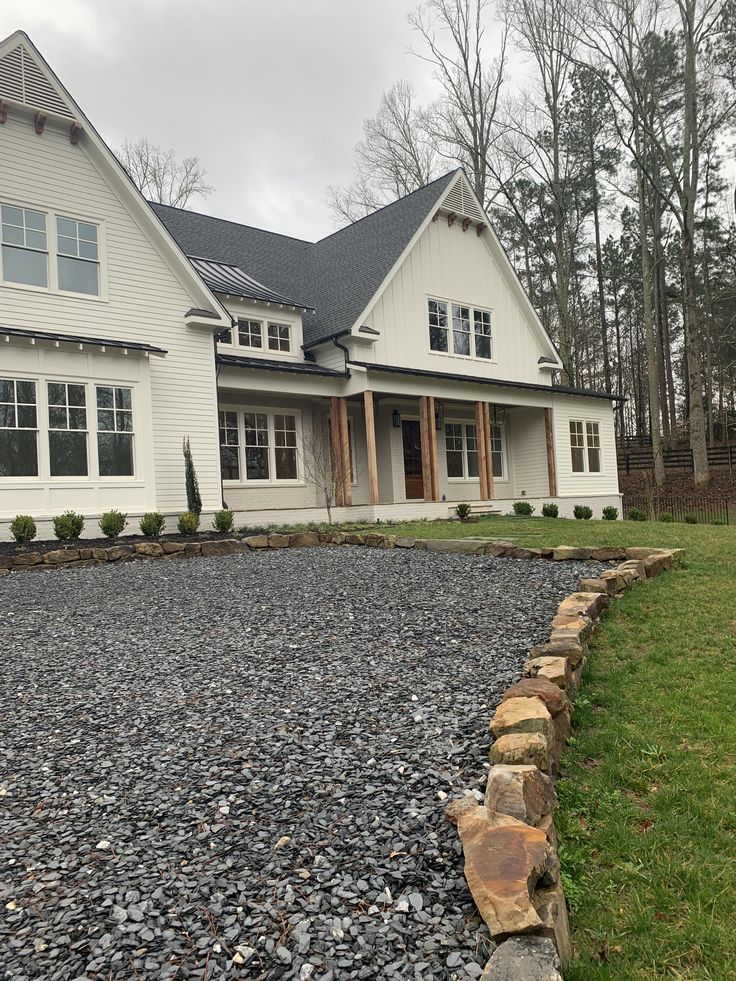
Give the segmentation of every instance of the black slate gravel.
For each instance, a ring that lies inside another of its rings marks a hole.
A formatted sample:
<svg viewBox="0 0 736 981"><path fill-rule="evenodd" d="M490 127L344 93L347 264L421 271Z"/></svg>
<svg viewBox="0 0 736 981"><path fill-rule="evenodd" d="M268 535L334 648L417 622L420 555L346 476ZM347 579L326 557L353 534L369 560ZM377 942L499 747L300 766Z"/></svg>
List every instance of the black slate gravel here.
<svg viewBox="0 0 736 981"><path fill-rule="evenodd" d="M340 547L260 552L226 558L141 562L60 572L12 574L0 580L0 731L0 978L91 981L141 979L470 979L479 977L491 946L465 885L456 833L443 816L446 798L470 789L481 795L486 772L488 719L503 690L518 676L527 649L546 636L556 605L594 565Z"/></svg>

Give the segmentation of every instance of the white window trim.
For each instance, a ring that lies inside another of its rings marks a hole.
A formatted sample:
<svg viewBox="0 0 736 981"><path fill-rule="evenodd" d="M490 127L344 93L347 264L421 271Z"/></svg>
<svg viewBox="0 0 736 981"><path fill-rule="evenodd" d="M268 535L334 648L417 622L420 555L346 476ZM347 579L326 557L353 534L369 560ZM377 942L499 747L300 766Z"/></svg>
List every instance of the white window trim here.
<svg viewBox="0 0 736 981"><path fill-rule="evenodd" d="M36 203L23 202L0 195L0 203L12 207L39 212L45 214L47 227L47 248L46 252L48 265L47 273L48 287L6 281L3 276L2 253L0 248L0 287L44 294L50 294L96 302L109 302L107 276L107 248L106 225L104 220L77 212L73 214ZM66 218L96 226L98 230L98 247L99 295L63 290L58 286L58 263L57 218Z"/></svg>
<svg viewBox="0 0 736 981"><path fill-rule="evenodd" d="M299 336L299 320L270 318L264 314L237 313L230 309L231 316L237 321L256 321L261 324L263 345L259 348L246 346L240 344L237 324L231 328L231 342L217 340L217 347L227 353L236 356L260 358L270 360L300 361L298 340ZM290 347L288 351L272 350L268 348L268 323L288 327L290 336Z"/></svg>
<svg viewBox="0 0 736 981"><path fill-rule="evenodd" d="M447 352L433 349L428 345L429 354L443 358L453 358L461 361L493 365L498 364L496 355L495 308L484 305L475 305L471 303L441 297L427 293L424 303L424 312L425 328L429 340L429 301L447 304L447 328L448 348ZM452 306L466 307L469 311L470 319L470 337L471 353L467 355L456 353L454 349L454 343L452 321ZM478 357L475 352L475 311L491 314L491 358Z"/></svg>
<svg viewBox="0 0 736 981"><path fill-rule="evenodd" d="M571 472L573 476L591 476L595 477L604 475L605 469L605 462L601 434L601 424L599 420L593 419L587 419L583 417L569 417L567 424L567 434L568 446L570 453L570 460ZM583 454L584 470L573 470L572 459L572 446L570 426L573 422L582 424L583 430ZM599 446L597 447L599 454L600 470L589 470L589 447L587 433L587 426L589 423L598 427Z"/></svg>
<svg viewBox="0 0 736 981"><path fill-rule="evenodd" d="M238 429L238 461L240 476L238 480L223 478L223 484L229 487L247 488L252 487L287 487L306 486L302 463L303 441L302 410L289 407L221 404L218 411L236 413ZM267 415L268 433L268 443L269 479L250 479L246 477L245 456L245 430L244 417L245 413L258 413ZM295 417L296 435L297 479L276 479L275 456L274 415L291 415ZM218 453L219 449L219 416L218 418Z"/></svg>
<svg viewBox="0 0 736 981"><path fill-rule="evenodd" d="M108 486L119 484L127 486L144 484L140 442L136 437L138 430L138 386L136 382L116 380L109 381L54 374L38 375L9 370L1 376L17 380L34 382L36 387L38 475L34 476L18 477L0 477L0 486L42 485L78 487L86 487L96 484ZM87 415L87 428L84 432L87 438L88 475L84 476L52 476L50 470L49 430L48 411L49 407L47 386L50 382L84 386ZM99 475L99 462L97 442L97 420L96 391L98 387L130 388L133 419L133 475ZM94 419L90 419L90 390L94 399Z"/></svg>
<svg viewBox="0 0 736 981"><path fill-rule="evenodd" d="M477 426L474 420L450 418L445 419L445 425L461 425L463 445L462 453L463 471L463 477L451 477L446 474L446 481L455 484L473 482L480 482L480 476L469 476L467 462L467 426ZM505 423L492 423L491 426L497 426L501 432L502 476L493 478L495 483L503 483L509 481L507 461ZM445 439L445 462L447 450ZM477 433L476 435L476 448L477 446Z"/></svg>

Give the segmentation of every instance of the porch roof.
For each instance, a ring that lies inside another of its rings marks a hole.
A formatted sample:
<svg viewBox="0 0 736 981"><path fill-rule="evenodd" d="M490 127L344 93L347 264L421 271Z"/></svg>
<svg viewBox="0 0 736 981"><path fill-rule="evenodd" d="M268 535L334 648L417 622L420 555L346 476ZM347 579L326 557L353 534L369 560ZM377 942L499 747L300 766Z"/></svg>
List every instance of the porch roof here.
<svg viewBox="0 0 736 981"><path fill-rule="evenodd" d="M46 331L33 330L0 325L0 336L26 338L32 341L41 340L51 341L58 344L63 343L136 351L146 354L167 355L167 350L149 344L118 339L105 339L86 336Z"/></svg>
<svg viewBox="0 0 736 981"><path fill-rule="evenodd" d="M304 375L332 377L342 379L346 377L348 372L338 371L310 362L290 362L274 360L263 358L252 358L218 353L216 359L217 364L226 367L243 368L292 373Z"/></svg>
<svg viewBox="0 0 736 981"><path fill-rule="evenodd" d="M351 359L346 364L375 372L388 373L430 378L507 388L537 391L547 393L604 399L619 402L625 402L626 398L610 393L604 393L568 386L550 385L464 375L444 372L438 372L421 369L379 364L357 361Z"/></svg>

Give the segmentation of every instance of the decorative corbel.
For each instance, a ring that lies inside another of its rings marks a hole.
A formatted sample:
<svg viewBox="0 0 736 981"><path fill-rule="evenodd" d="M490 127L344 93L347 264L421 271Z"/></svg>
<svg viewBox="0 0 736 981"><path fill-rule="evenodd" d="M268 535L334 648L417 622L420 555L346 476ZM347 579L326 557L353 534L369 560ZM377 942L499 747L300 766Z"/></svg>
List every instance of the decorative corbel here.
<svg viewBox="0 0 736 981"><path fill-rule="evenodd" d="M76 120L70 125L69 135L69 139L71 144L76 146L78 143L82 132L82 128Z"/></svg>
<svg viewBox="0 0 736 981"><path fill-rule="evenodd" d="M485 223L480 223L477 225L476 232L477 236L480 237L483 233L486 227Z"/></svg>
<svg viewBox="0 0 736 981"><path fill-rule="evenodd" d="M47 117L46 114L40 112L36 112L34 126L36 134L40 135L43 134Z"/></svg>
<svg viewBox="0 0 736 981"><path fill-rule="evenodd" d="M447 217L448 227L452 227L455 221L457 216L455 212L450 212Z"/></svg>
<svg viewBox="0 0 736 981"><path fill-rule="evenodd" d="M0 99L0 124L3 124L7 122L9 107L10 109L9 103L2 99Z"/></svg>
<svg viewBox="0 0 736 981"><path fill-rule="evenodd" d="M467 217L463 219L462 226L462 231L465 232L467 231L471 223L471 219Z"/></svg>

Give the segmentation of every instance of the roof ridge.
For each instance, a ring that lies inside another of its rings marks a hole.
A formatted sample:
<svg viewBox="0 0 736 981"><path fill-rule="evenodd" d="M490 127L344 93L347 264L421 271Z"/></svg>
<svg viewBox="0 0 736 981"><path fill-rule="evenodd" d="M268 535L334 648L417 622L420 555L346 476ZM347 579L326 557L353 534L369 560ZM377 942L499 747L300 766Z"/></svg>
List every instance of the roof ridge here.
<svg viewBox="0 0 736 981"><path fill-rule="evenodd" d="M383 211L394 206L399 203L404 201L416 194L444 181L447 181L449 177L458 173L462 168L458 167L402 196L382 206L354 221L318 240L315 244L320 245L334 236L354 227L369 218L371 218Z"/></svg>
<svg viewBox="0 0 736 981"><path fill-rule="evenodd" d="M312 241L281 233L225 218L185 208L181 208L159 202L148 200L148 204L153 207L160 207L190 215L194 215L201 217L235 226L239 228L245 228L261 232L267 234L312 246L317 243Z"/></svg>

